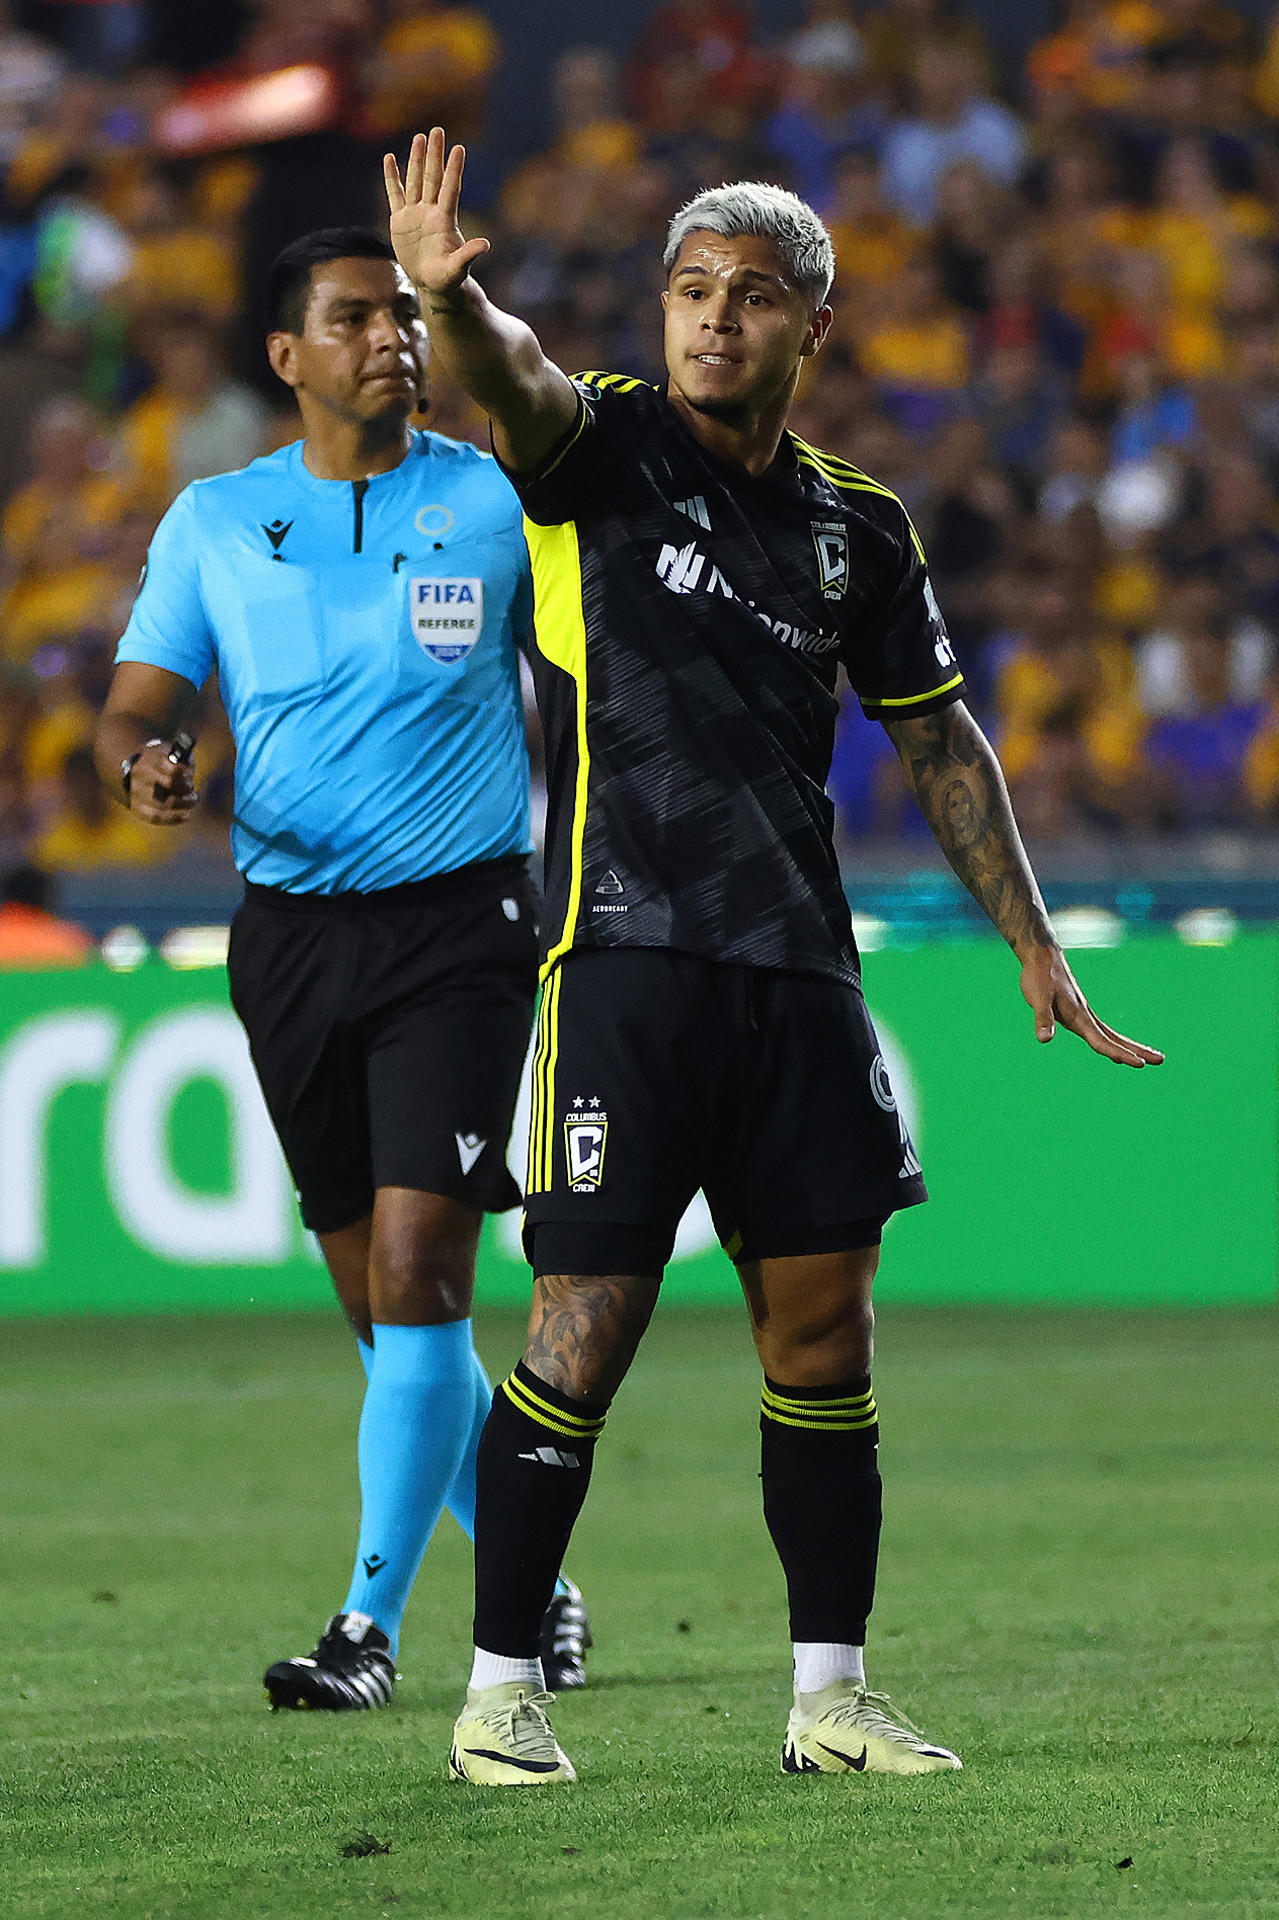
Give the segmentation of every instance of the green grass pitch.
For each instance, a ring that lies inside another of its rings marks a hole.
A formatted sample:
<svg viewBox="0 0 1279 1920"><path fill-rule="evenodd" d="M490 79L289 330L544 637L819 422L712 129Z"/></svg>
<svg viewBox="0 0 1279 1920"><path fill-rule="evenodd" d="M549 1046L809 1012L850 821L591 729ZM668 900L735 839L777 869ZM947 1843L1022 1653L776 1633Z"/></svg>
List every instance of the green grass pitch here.
<svg viewBox="0 0 1279 1920"><path fill-rule="evenodd" d="M362 1377L337 1317L8 1323L0 1379L0 1474L3 1478L0 1914L79 1920L99 1914L162 1920L326 1920L343 1915L483 1916L483 1920L1029 1920L1124 1915L1161 1920L1279 1915L1275 1499L1279 1327L1270 1313L1177 1317L888 1311L881 1315L878 1369L889 1513L869 1676L966 1761L963 1774L919 1780L782 1777L777 1766L789 1686L782 1585L758 1514L756 1373L743 1318L660 1314L610 1421L572 1559L597 1624L591 1691L560 1702L555 1723L582 1776L576 1788L498 1794L448 1783L444 1763L469 1649L469 1553L450 1521L432 1546L406 1625L401 1693L391 1712L348 1717L267 1714L257 1681L268 1660L306 1648L345 1588L355 1508L352 1435ZM486 1316L481 1341L494 1367L510 1365L520 1337L513 1317ZM383 1850L347 1853L366 1834Z"/></svg>

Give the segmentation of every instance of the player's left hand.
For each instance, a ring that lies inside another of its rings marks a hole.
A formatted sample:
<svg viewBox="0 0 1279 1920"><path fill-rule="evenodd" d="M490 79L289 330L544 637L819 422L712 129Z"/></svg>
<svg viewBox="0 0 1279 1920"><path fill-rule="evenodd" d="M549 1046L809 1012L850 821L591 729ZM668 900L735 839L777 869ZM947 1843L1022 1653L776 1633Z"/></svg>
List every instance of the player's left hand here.
<svg viewBox="0 0 1279 1920"><path fill-rule="evenodd" d="M1119 1034L1098 1019L1084 997L1060 948L1055 946L1035 947L1021 965L1021 993L1035 1014L1036 1039L1043 1044L1052 1041L1058 1023L1079 1036L1094 1051L1115 1062L1137 1068L1164 1063L1164 1054Z"/></svg>

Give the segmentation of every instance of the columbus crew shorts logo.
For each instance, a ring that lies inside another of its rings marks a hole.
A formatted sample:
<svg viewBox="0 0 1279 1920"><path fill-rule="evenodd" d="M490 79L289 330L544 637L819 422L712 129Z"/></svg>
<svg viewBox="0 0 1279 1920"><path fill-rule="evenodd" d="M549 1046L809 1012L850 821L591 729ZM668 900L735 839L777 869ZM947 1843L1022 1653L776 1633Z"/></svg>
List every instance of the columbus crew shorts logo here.
<svg viewBox="0 0 1279 1920"><path fill-rule="evenodd" d="M564 1125L568 1184L571 1191L578 1193L591 1193L601 1187L608 1126L608 1116L597 1105L584 1112L576 1111L566 1118Z"/></svg>
<svg viewBox="0 0 1279 1920"><path fill-rule="evenodd" d="M884 1111L890 1113L896 1111L897 1103L889 1079L886 1066L881 1055L876 1054L870 1068L870 1084L873 1097L877 1105Z"/></svg>

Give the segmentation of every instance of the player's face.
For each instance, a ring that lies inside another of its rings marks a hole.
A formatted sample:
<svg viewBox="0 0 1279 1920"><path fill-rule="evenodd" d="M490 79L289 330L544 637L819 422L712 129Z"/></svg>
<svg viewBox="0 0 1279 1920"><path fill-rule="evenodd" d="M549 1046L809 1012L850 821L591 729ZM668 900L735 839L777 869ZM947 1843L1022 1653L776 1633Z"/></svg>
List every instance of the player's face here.
<svg viewBox="0 0 1279 1920"><path fill-rule="evenodd" d="M683 242L664 294L666 365L672 385L693 410L723 417L755 413L790 394L802 359L818 350L829 324L829 308L816 311L792 279L776 245L764 236L724 237L708 231L695 231Z"/></svg>
<svg viewBox="0 0 1279 1920"><path fill-rule="evenodd" d="M272 359L277 371L299 393L344 419L360 424L407 419L425 390L429 344L416 293L407 277L395 262L348 257L313 267L310 293L301 333L272 335ZM285 348L277 360L276 342Z"/></svg>

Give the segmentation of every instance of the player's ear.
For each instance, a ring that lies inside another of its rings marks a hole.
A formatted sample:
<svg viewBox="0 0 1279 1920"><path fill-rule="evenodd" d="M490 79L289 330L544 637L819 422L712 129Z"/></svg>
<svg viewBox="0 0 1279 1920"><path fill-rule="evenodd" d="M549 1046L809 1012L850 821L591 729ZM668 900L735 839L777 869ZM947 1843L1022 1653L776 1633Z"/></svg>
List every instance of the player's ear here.
<svg viewBox="0 0 1279 1920"><path fill-rule="evenodd" d="M282 329L274 331L267 336L266 349L268 360L273 372L288 386L295 388L301 383L297 365L298 335Z"/></svg>
<svg viewBox="0 0 1279 1920"><path fill-rule="evenodd" d="M825 305L813 314L804 344L801 348L801 357L810 357L818 352L829 332L833 319L833 311L829 305Z"/></svg>

